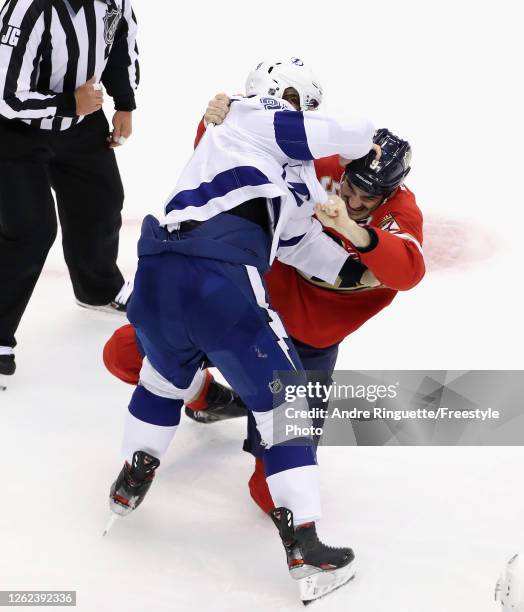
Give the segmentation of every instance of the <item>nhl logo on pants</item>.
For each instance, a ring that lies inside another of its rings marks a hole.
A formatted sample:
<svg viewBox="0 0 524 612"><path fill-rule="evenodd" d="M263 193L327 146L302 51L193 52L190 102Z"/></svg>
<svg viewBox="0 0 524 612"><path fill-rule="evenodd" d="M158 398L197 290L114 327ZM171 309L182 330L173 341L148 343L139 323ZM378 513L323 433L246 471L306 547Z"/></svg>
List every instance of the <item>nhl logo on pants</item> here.
<svg viewBox="0 0 524 612"><path fill-rule="evenodd" d="M272 394L276 394L280 393L283 389L283 385L280 379L275 379L275 380L269 383L268 385L270 390Z"/></svg>

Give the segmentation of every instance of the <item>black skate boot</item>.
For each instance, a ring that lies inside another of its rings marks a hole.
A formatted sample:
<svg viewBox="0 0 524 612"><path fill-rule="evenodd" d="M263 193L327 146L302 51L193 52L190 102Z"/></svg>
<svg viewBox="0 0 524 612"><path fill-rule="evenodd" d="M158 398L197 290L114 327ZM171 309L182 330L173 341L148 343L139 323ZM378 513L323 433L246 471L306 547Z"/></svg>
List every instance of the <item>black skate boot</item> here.
<svg viewBox="0 0 524 612"><path fill-rule="evenodd" d="M110 304L96 305L85 303L77 299L75 300L78 306L88 309L102 312L126 314L133 290L133 282L129 281L126 281L119 292Z"/></svg>
<svg viewBox="0 0 524 612"><path fill-rule="evenodd" d="M247 416L247 408L235 391L213 380L209 385L207 392L203 400L204 407L200 409L196 410L186 407L185 412L188 417L198 422L207 424L225 420Z"/></svg>
<svg viewBox="0 0 524 612"><path fill-rule="evenodd" d="M16 369L16 366L14 354L3 355L3 353L0 357L0 391L6 390L7 386L6 385L8 378L14 374Z"/></svg>
<svg viewBox="0 0 524 612"><path fill-rule="evenodd" d="M133 456L133 462L131 467L127 460L117 479L110 488L110 508L112 512L121 516L126 516L139 506L142 502L153 481L155 474L155 470L160 466L160 461L156 458L143 451L136 451Z"/></svg>
<svg viewBox="0 0 524 612"><path fill-rule="evenodd" d="M286 508L280 507L272 511L270 515L278 529L286 552L289 571L291 576L299 582L301 600L305 605L325 595L342 586L354 577L354 552L349 548L336 548L325 545L318 538L315 525L313 522L295 528L291 511Z"/></svg>

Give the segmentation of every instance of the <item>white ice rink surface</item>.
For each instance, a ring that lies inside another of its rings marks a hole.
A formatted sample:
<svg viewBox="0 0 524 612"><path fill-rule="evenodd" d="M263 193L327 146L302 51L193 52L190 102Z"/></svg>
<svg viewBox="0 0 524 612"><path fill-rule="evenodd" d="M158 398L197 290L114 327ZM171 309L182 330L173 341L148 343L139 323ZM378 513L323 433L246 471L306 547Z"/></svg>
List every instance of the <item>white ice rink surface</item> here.
<svg viewBox="0 0 524 612"><path fill-rule="evenodd" d="M241 91L247 69L267 54L266 38L280 22L271 55L301 55L317 68L328 93L328 109L339 110L350 102L414 143L414 167L409 183L427 217L426 238L429 272L420 286L405 294L343 344L338 369L522 369L523 335L518 287L521 283L518 185L510 177L520 176L519 151L515 152L513 174L508 171L506 154L515 145L518 99L512 85L518 73L516 2L508 2L503 13L483 2L442 2L436 7L408 1L301 6L300 12L287 4L260 6L255 19L238 0L229 3L227 11L210 3L184 3L184 14L178 12L179 3L163 3L163 11L144 0L134 0L142 28L143 87L134 137L118 155L127 192L121 255L122 268L132 275L139 217L159 210L189 152L194 129L209 97L218 90ZM18 371L8 391L0 395L0 590L78 590L78 610L84 612L289 611L301 609L296 586L288 576L282 547L270 520L249 500L247 485L253 459L241 451L245 425L241 420L203 427L185 418L144 505L101 538L108 515L108 489L121 467L120 437L131 388L107 375L100 359L103 344L121 320L76 308L57 242L18 333ZM359 569L354 582L313 606L320 611L385 612L494 612L494 583L510 555L524 548L523 448L322 448L320 453L324 515L318 530L326 543L354 546Z"/></svg>

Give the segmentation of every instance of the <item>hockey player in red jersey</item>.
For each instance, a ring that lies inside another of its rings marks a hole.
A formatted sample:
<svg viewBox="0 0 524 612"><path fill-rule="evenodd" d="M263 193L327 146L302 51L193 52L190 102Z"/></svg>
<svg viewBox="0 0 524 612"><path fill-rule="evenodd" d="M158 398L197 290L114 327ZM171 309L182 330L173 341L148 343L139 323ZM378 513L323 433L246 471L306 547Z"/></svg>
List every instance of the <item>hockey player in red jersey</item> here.
<svg viewBox="0 0 524 612"><path fill-rule="evenodd" d="M281 313L288 330L293 337L314 347L323 348L338 343L392 302L398 291L413 288L426 273L422 251L422 216L412 192L402 184L403 178L410 170L410 146L385 130L378 130L375 136L383 151L383 159L375 165L374 154L348 164L342 174L337 158L327 158L317 165L318 179L338 173L342 175L339 189L348 213L346 225L349 229L347 235L343 235L333 223L327 225L328 217L321 214L320 219L330 235L342 242L345 247L362 266L362 276L358 282L348 282L342 277L332 286L305 275L277 261L267 276L267 280L274 305Z"/></svg>
<svg viewBox="0 0 524 612"><path fill-rule="evenodd" d="M338 156L323 159L316 163L317 177L325 185L336 176L342 175L336 185L342 198L333 198L333 204L317 211L317 216L332 237L341 242L361 268L353 268L346 276L341 275L333 286L311 277L276 260L266 278L273 306L279 311L306 368L325 372L324 382L328 381L333 371L340 342L392 302L399 290L407 290L415 286L424 276L425 270L422 248L423 219L413 194L403 183L411 165L411 149L409 144L384 129L376 132L374 140L382 149L382 157L377 161L373 152L346 165L342 172ZM259 436L250 419L244 448L256 457L256 467L249 483L251 496L266 513L272 511L273 503L265 482Z"/></svg>

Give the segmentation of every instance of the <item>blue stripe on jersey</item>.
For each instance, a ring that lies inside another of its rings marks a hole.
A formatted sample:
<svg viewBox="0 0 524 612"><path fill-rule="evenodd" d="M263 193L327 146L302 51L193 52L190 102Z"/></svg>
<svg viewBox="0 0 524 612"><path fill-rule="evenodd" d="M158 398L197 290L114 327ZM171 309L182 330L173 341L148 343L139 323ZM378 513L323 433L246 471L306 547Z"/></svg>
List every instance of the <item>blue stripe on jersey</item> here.
<svg viewBox="0 0 524 612"><path fill-rule="evenodd" d="M285 155L292 159L301 160L313 160L314 158L309 148L305 128L303 112L283 111L279 111L274 113L274 127L276 142Z"/></svg>
<svg viewBox="0 0 524 612"><path fill-rule="evenodd" d="M289 247L294 246L297 244L304 238L305 234L302 234L302 235L292 238L288 240L282 240L284 239L279 240L279 247Z"/></svg>
<svg viewBox="0 0 524 612"><path fill-rule="evenodd" d="M289 182L288 186L296 201L296 202L299 207L303 204L305 200L310 200L311 196L309 189L305 183L301 183Z"/></svg>
<svg viewBox="0 0 524 612"><path fill-rule="evenodd" d="M278 223L280 218L281 208L281 199L282 198L278 197L271 200L273 209L273 217L274 215L273 224L273 229L275 229Z"/></svg>
<svg viewBox="0 0 524 612"><path fill-rule="evenodd" d="M224 171L218 174L209 183L201 183L200 186L194 189L181 191L166 205L166 214L174 210L181 210L189 206L193 206L198 207L206 205L211 199L222 197L235 190L243 187L267 185L271 182L266 175L256 168L251 166L241 166Z"/></svg>
<svg viewBox="0 0 524 612"><path fill-rule="evenodd" d="M291 469L311 465L316 465L316 455L313 443L310 439L304 438L293 440L293 444L283 445L276 445L266 450L263 455L266 477Z"/></svg>
<svg viewBox="0 0 524 612"><path fill-rule="evenodd" d="M182 400L171 399L158 396L150 392L142 386L138 385L133 393L129 407L129 412L136 418L147 423L159 426L175 426L180 423L181 411L183 404Z"/></svg>

